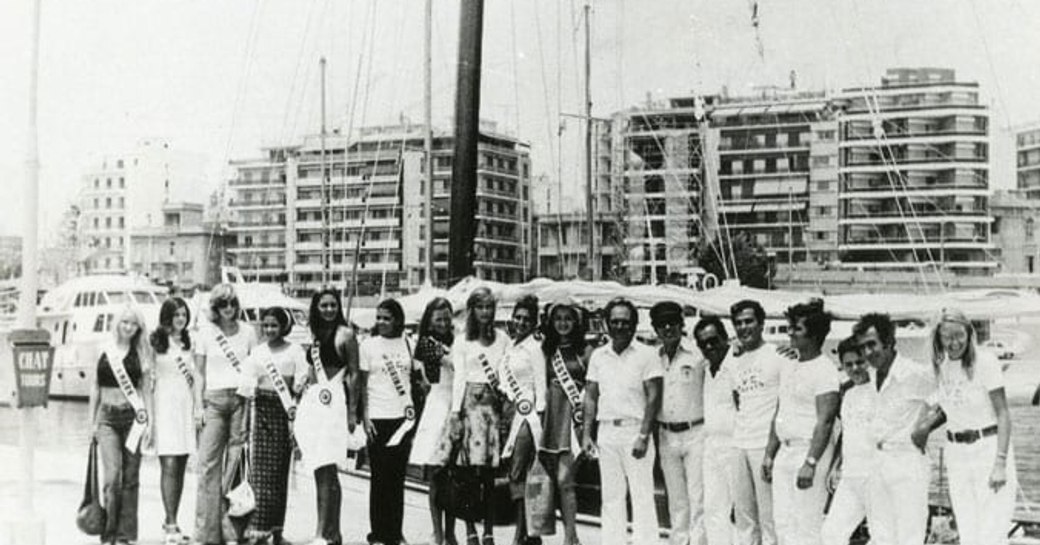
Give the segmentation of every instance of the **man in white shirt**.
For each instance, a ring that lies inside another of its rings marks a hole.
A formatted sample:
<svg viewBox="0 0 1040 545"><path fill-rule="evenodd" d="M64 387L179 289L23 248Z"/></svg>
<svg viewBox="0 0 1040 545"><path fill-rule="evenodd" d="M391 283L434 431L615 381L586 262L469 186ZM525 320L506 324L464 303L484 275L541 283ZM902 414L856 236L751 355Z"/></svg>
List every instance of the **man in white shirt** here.
<svg viewBox="0 0 1040 545"><path fill-rule="evenodd" d="M708 545L731 545L734 540L734 528L730 516L733 508L734 488L731 476L731 470L737 458L738 451L733 443L733 428L736 408L733 397L734 386L731 361L727 359L730 349L728 336L722 321L716 317L707 317L700 320L694 328L694 337L705 359L705 372L703 381L704 443L703 459L704 523Z"/></svg>
<svg viewBox="0 0 1040 545"><path fill-rule="evenodd" d="M781 369L789 362L777 352L774 346L763 342L762 335L765 318L765 311L757 301L743 300L731 306L731 317L737 337L736 347L741 351L731 356L735 378L734 392L737 409L734 425L734 443L738 450L732 473L735 490L735 517L738 545L776 545L776 535L774 530L771 485L763 479L761 468L777 403Z"/></svg>
<svg viewBox="0 0 1040 545"><path fill-rule="evenodd" d="M650 310L651 322L662 345L658 352L664 371L662 400L657 425L657 436L661 467L667 491L670 522L670 545L704 545L703 498L703 385L704 367L701 355L684 340L684 323L682 306L672 301L664 301L654 305Z"/></svg>
<svg viewBox="0 0 1040 545"><path fill-rule="evenodd" d="M833 423L838 408L840 379L836 366L822 351L823 343L830 331L831 316L824 311L822 301L816 300L809 303L795 305L787 310L791 347L798 352L798 361L789 363L781 371L779 401L762 467L764 478L773 484L774 516L777 539L781 545L820 545L820 532L827 495L825 479L833 451L830 440ZM823 470L817 472L818 463Z"/></svg>
<svg viewBox="0 0 1040 545"><path fill-rule="evenodd" d="M590 358L584 402L585 422L595 422L599 437L593 441L593 425L585 425L583 435L583 448L590 457L598 456L601 479L601 532L603 545L623 545L626 541L626 481L632 504L633 542L641 545L656 542L657 528L653 476L654 449L650 439L656 415L660 409L660 396L663 373L658 355L652 348L633 340L638 318L635 306L630 302L621 298L610 301L603 311L607 319L610 342L594 351Z"/></svg>
<svg viewBox="0 0 1040 545"><path fill-rule="evenodd" d="M930 473L929 460L924 451L925 443L915 443L911 436L919 417L936 388L934 374L929 366L898 355L895 346L894 327L888 315L872 313L862 317L853 330L861 353L875 371L875 409L870 424L871 436L876 452L868 483L868 521L873 543L880 545L920 545L925 540L928 518L928 489Z"/></svg>
<svg viewBox="0 0 1040 545"><path fill-rule="evenodd" d="M838 354L843 369L849 380L841 402L841 447L828 479L837 486L821 530L822 543L848 543L851 537L867 515L867 485L873 462L876 446L871 440L870 422L874 412L875 391L869 375L867 363L860 354L854 336L839 343Z"/></svg>

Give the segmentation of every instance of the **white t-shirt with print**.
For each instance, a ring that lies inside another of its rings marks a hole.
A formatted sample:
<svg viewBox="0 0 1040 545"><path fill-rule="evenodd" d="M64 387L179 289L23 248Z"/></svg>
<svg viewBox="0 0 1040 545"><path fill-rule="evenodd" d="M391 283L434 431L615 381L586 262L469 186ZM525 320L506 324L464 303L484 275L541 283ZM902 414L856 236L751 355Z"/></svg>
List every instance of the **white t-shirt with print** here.
<svg viewBox="0 0 1040 545"><path fill-rule="evenodd" d="M657 351L638 341L634 341L620 354L616 354L610 342L596 349L591 356L586 380L598 383L599 393L597 408L597 421L622 419L642 421L646 407L645 381L663 376L663 369Z"/></svg>
<svg viewBox="0 0 1040 545"><path fill-rule="evenodd" d="M359 349L359 370L368 373L367 386L367 413L370 419L398 419L404 417L405 407L411 404L411 371L418 366L412 359L409 348L404 337L388 338L381 336L373 336L363 341ZM389 369L391 363L398 371L399 379L404 390L404 395L400 394L391 377Z"/></svg>
<svg viewBox="0 0 1040 545"><path fill-rule="evenodd" d="M829 393L837 393L840 386L840 375L833 361L827 355L822 354L812 360L804 361L791 361L785 364L781 371L779 394L779 405L775 424L777 436L780 440L811 440L817 420L816 401L817 396Z"/></svg>
<svg viewBox="0 0 1040 545"><path fill-rule="evenodd" d="M220 330L216 325L210 324L200 325L198 335L192 337L195 342L195 355L205 356L205 386L207 390L238 388L242 385L242 378L229 359L216 338ZM240 322L237 333L226 337L231 350L237 358L240 364L244 365L246 359L258 342L254 328L248 324Z"/></svg>
<svg viewBox="0 0 1040 545"><path fill-rule="evenodd" d="M268 375L267 368L268 363L273 361L276 369L284 378L291 378L298 383L306 376L309 368L303 348L295 343L289 342L277 352L272 352L267 343L262 343L255 347L251 353L246 359L243 366L242 381L244 387L249 390L256 388L273 391L274 387Z"/></svg>
<svg viewBox="0 0 1040 545"><path fill-rule="evenodd" d="M973 367L973 373L970 379L962 366L961 360L944 360L940 367L936 400L947 416L947 426L952 432L972 429L979 430L997 424L996 414L989 396L990 392L1005 387L1002 369L997 358L988 352L978 351Z"/></svg>
<svg viewBox="0 0 1040 545"><path fill-rule="evenodd" d="M734 445L740 448L749 449L765 448L768 442L770 428L776 409L778 397L781 370L792 362L778 353L775 346L767 343L752 352L746 352L732 358L735 386L739 399L734 428Z"/></svg>

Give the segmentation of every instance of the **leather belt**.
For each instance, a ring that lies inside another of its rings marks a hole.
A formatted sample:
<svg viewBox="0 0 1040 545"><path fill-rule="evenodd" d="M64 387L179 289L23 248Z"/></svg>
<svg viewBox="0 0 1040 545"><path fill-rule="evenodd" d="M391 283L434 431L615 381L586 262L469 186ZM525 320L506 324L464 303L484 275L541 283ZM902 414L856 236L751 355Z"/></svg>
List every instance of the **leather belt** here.
<svg viewBox="0 0 1040 545"><path fill-rule="evenodd" d="M659 427L664 430L675 433L685 432L695 427L703 424L704 420L703 417L695 420L682 422L658 422Z"/></svg>
<svg viewBox="0 0 1040 545"><path fill-rule="evenodd" d="M971 444L985 437L994 435L998 432L998 428L995 424L979 430L978 429L964 430L956 432L947 431L947 437L950 442L967 444Z"/></svg>

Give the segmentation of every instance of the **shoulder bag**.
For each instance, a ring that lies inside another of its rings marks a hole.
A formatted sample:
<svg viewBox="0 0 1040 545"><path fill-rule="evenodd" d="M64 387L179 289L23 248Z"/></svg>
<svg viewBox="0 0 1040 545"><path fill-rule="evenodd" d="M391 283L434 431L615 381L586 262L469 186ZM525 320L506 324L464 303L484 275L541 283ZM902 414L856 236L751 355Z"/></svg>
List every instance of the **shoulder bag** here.
<svg viewBox="0 0 1040 545"><path fill-rule="evenodd" d="M76 525L84 534L92 536L99 535L103 532L107 518L106 512L100 501L98 478L97 454L98 446L96 439L92 439L90 444L84 489L83 498L76 517Z"/></svg>

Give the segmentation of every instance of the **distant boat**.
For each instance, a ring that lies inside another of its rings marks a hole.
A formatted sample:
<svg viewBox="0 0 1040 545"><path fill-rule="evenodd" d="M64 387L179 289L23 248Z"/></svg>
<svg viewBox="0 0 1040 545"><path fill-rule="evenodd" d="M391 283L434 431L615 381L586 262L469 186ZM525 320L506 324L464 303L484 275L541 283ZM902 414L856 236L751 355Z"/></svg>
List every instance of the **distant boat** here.
<svg viewBox="0 0 1040 545"><path fill-rule="evenodd" d="M51 345L55 348L54 367L49 395L54 398L85 399L89 396L91 383L90 373L94 372L102 344L110 339L119 313L130 302L140 308L150 331L157 326L160 306L167 296L167 288L153 284L144 277L128 275L89 275L70 280L45 294L37 309L37 324L51 335Z"/></svg>
<svg viewBox="0 0 1040 545"><path fill-rule="evenodd" d="M287 339L306 347L311 344L311 336L307 326L309 308L307 304L285 295L279 285L256 282L246 282L239 269L235 267L222 267L222 282L232 285L240 302L241 314L240 319L254 326L257 330L258 338L262 337L259 327L262 310L273 307L280 307L289 311L294 326ZM207 318L209 311L209 292L197 292L191 300L193 324L196 328L199 322Z"/></svg>

